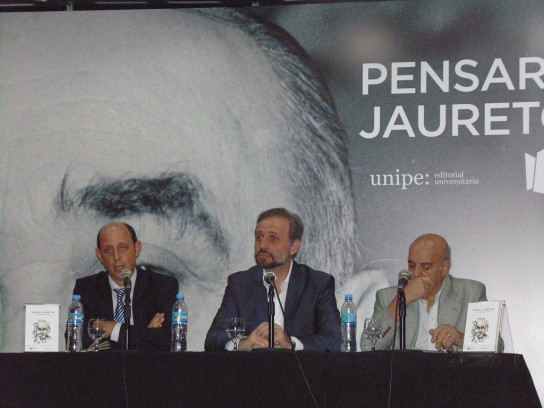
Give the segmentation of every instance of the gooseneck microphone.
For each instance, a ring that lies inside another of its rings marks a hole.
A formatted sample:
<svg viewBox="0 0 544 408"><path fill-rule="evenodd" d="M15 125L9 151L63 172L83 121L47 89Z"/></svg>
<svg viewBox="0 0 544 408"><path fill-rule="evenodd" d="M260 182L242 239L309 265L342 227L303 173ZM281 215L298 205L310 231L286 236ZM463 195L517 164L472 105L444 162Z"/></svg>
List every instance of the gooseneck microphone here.
<svg viewBox="0 0 544 408"><path fill-rule="evenodd" d="M411 275L409 271L405 269L399 272L398 285L398 291L404 291L405 288L411 278Z"/></svg>
<svg viewBox="0 0 544 408"><path fill-rule="evenodd" d="M123 280L124 288L127 289L131 289L132 287L131 276L132 278L132 272L128 269L124 269L121 273L121 277Z"/></svg>
<svg viewBox="0 0 544 408"><path fill-rule="evenodd" d="M125 290L124 304L125 330L125 336L122 340L123 345L123 349L128 350L129 348L129 335L130 331L131 311L131 296L132 280L131 282L132 272L128 269L124 269L121 273Z"/></svg>
<svg viewBox="0 0 544 408"><path fill-rule="evenodd" d="M272 272L268 271L263 273L263 281L268 287L268 313L269 331L269 348L272 349L274 348L274 320L275 316L274 299L276 275Z"/></svg>
<svg viewBox="0 0 544 408"><path fill-rule="evenodd" d="M406 299L404 290L410 279L411 275L409 271L405 269L399 272L398 287L397 306L399 321L399 339L400 349L403 350L406 348L406 328L405 324L406 320ZM393 341L393 349L394 347L395 336L394 334ZM397 317L395 314L395 321ZM396 330L396 324L395 327Z"/></svg>

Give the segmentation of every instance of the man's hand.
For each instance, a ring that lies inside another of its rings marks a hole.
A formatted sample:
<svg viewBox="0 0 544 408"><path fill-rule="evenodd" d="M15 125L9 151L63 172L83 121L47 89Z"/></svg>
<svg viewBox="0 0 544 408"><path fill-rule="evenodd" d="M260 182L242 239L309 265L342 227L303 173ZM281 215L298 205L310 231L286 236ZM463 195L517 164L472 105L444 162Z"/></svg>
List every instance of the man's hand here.
<svg viewBox="0 0 544 408"><path fill-rule="evenodd" d="M238 345L239 348L267 348L269 345L269 337L268 333L269 327L269 322L263 322L246 338L241 340ZM292 345L290 339L279 325L275 323L274 328L274 342L275 346L279 346L280 348L291 349Z"/></svg>
<svg viewBox="0 0 544 408"><path fill-rule="evenodd" d="M239 348L264 348L268 347L268 326L269 328L268 322L263 322L247 337L241 340L238 345Z"/></svg>
<svg viewBox="0 0 544 408"><path fill-rule="evenodd" d="M110 338L113 330L117 322L113 321L107 321L106 324L106 332L103 338Z"/></svg>
<svg viewBox="0 0 544 408"><path fill-rule="evenodd" d="M458 331L453 326L448 324L444 324L434 329L428 330L431 335L431 342L435 343L435 347L440 350L452 351L452 346L462 347L464 340L464 333Z"/></svg>
<svg viewBox="0 0 544 408"><path fill-rule="evenodd" d="M286 349L290 349L292 348L292 344L290 339L283 330L278 324L274 324L274 342L275 346L280 346L278 347Z"/></svg>
<svg viewBox="0 0 544 408"><path fill-rule="evenodd" d="M425 299L433 292L435 288L435 284L430 278L426 277L419 277L409 281L404 290L407 304L411 303L420 299Z"/></svg>
<svg viewBox="0 0 544 408"><path fill-rule="evenodd" d="M161 328L164 321L165 321L164 314L165 313L156 313L154 317L152 318L147 327L148 328Z"/></svg>
<svg viewBox="0 0 544 408"><path fill-rule="evenodd" d="M413 279L409 281L404 290L405 295L406 299L406 304L412 303L420 299L426 299L433 291L435 287L434 282L430 278L426 277L419 277ZM388 307L390 316L394 321L397 301L397 296L393 298Z"/></svg>

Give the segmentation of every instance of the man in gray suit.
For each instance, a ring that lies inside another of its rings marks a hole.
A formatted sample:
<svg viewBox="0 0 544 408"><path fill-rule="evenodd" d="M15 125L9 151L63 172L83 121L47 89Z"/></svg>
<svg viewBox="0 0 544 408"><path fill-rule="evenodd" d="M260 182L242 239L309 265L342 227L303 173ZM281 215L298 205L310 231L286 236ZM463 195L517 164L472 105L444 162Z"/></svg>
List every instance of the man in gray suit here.
<svg viewBox="0 0 544 408"><path fill-rule="evenodd" d="M405 287L406 305L406 348L425 350L441 350L454 351L463 346L464 332L468 302L486 301L486 288L482 283L472 280L455 278L449 274L451 263L451 250L446 240L437 234L426 234L417 238L409 247L408 267L412 278ZM390 287L377 291L373 317L380 319L385 334L376 344L376 349L387 349L391 347L393 339L397 298L397 287ZM370 350L370 340L363 339L361 345L362 350ZM399 344L398 329L395 348Z"/></svg>

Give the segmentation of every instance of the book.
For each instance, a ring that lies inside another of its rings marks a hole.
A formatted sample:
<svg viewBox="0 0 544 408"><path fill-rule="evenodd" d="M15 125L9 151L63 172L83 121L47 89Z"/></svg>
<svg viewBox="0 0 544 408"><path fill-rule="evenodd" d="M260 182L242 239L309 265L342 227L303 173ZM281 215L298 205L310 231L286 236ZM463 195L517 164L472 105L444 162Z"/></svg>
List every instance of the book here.
<svg viewBox="0 0 544 408"><path fill-rule="evenodd" d="M25 352L59 352L59 323L60 305L56 304L25 304Z"/></svg>
<svg viewBox="0 0 544 408"><path fill-rule="evenodd" d="M467 315L464 337L463 352L499 352L499 347L500 331L505 303L504 301L486 301L482 302L472 302L468 304Z"/></svg>

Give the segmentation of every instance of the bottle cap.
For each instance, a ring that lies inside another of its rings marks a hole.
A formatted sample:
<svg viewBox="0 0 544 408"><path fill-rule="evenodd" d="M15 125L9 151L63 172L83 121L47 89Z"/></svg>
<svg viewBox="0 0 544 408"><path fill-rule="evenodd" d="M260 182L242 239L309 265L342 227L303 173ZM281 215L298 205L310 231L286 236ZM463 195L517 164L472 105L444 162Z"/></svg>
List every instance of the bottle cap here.
<svg viewBox="0 0 544 408"><path fill-rule="evenodd" d="M80 295L74 294L72 297L73 300L80 300L81 298L81 296Z"/></svg>
<svg viewBox="0 0 544 408"><path fill-rule="evenodd" d="M352 294L345 294L345 300L352 300Z"/></svg>
<svg viewBox="0 0 544 408"><path fill-rule="evenodd" d="M180 293L176 295L176 299L177 299L179 300L184 299L184 294L182 293Z"/></svg>

